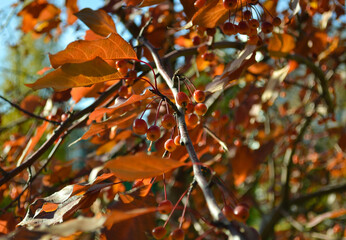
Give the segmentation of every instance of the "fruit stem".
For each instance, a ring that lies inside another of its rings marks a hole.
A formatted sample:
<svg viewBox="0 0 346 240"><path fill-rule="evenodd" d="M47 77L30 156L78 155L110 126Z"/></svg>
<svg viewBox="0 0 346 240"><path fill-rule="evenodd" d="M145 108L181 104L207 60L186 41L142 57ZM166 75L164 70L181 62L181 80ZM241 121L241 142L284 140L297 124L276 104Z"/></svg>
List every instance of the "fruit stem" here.
<svg viewBox="0 0 346 240"><path fill-rule="evenodd" d="M168 218L163 226L165 228L172 215L180 202L184 196L185 196L189 189L187 189L181 196L176 203L173 208L169 216L168 217Z"/></svg>

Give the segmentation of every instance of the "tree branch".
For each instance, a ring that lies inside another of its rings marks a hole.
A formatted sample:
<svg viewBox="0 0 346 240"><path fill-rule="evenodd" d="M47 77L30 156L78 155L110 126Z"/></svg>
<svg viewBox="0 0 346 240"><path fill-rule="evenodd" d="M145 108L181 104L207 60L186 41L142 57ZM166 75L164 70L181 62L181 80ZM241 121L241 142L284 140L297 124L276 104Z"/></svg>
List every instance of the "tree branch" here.
<svg viewBox="0 0 346 240"><path fill-rule="evenodd" d="M178 128L180 132L181 140L181 144L185 146L191 160L193 164L193 168L194 176L197 182L203 193L208 207L210 212L213 219L221 225L225 227L230 231L232 236L236 236L241 239L243 239L242 234L233 226L231 224L222 213L209 186L207 180L205 179L200 166L200 162L194 149L191 139L190 139L185 121L184 110L180 105L176 105L178 112L177 114ZM160 74L163 78L171 90L175 99L177 95L178 91L174 86L172 79L170 79L174 76L169 76L164 67L163 63L158 54L155 48L147 41L143 38L139 39L142 41L144 45L148 48L152 55L157 68Z"/></svg>

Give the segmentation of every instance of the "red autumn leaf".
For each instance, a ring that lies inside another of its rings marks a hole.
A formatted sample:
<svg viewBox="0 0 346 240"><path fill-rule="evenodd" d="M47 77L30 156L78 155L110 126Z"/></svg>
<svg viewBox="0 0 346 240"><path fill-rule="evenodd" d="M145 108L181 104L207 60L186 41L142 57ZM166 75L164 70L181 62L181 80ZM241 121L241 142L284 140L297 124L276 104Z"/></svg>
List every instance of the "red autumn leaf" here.
<svg viewBox="0 0 346 240"><path fill-rule="evenodd" d="M66 7L67 21L68 24L71 25L77 20L77 17L73 14L77 12L78 12L77 0L66 0L65 5Z"/></svg>
<svg viewBox="0 0 346 240"><path fill-rule="evenodd" d="M97 83L113 80L121 79L122 75L115 69L111 67L104 61L101 58L97 57L94 59L86 62L80 63L67 63L63 65L59 68L54 71L49 73L43 77L38 79L35 83L25 85L34 89L34 90L51 87L57 91L61 91L65 90L69 88L85 86L91 85Z"/></svg>
<svg viewBox="0 0 346 240"><path fill-rule="evenodd" d="M49 124L46 120L45 122L43 122L41 126L37 127L35 134L30 140L27 147L28 148L24 157L31 153L34 148L38 143L42 137L47 128Z"/></svg>
<svg viewBox="0 0 346 240"><path fill-rule="evenodd" d="M85 8L75 14L78 18L86 24L91 30L100 35L105 37L109 35L111 33L116 33L116 29L115 24L113 20L110 15L107 14L104 10L100 9L95 11L89 8Z"/></svg>
<svg viewBox="0 0 346 240"><path fill-rule="evenodd" d="M164 173L168 172L186 164L170 159L165 159L148 155L145 153L141 152L134 155L122 156L111 160L106 163L105 167L110 169L117 177L123 180L130 181L143 178L148 178L162 175Z"/></svg>
<svg viewBox="0 0 346 240"><path fill-rule="evenodd" d="M117 126L121 128L132 125L133 120L137 117L138 113L135 111L131 111L133 112L128 112L125 114L121 116L114 119L110 119L103 122L97 123L92 124L89 129L81 138L82 139L86 139L90 138L90 137L103 132L113 127Z"/></svg>
<svg viewBox="0 0 346 240"><path fill-rule="evenodd" d="M55 54L50 54L49 56L51 64L55 69L62 65L66 63L80 63L88 61L93 59L97 57L101 58L105 60L116 59L137 59L136 54L131 45L124 40L120 35L112 33L108 38L97 40L92 41L80 40L70 43L66 48L66 49Z"/></svg>
<svg viewBox="0 0 346 240"><path fill-rule="evenodd" d="M190 20L195 13L196 11L196 9L194 5L195 0L180 0L181 4L182 4L184 9L184 13L186 14L188 20Z"/></svg>

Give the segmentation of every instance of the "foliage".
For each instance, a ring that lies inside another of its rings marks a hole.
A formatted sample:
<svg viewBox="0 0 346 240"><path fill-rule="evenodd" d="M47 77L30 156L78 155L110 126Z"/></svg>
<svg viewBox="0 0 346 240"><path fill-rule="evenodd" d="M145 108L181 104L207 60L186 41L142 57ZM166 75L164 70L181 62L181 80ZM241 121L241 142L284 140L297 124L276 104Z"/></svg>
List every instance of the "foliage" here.
<svg viewBox="0 0 346 240"><path fill-rule="evenodd" d="M151 0L110 0L99 9L79 9L77 0L66 0L64 6L59 6L54 0L21 1L11 6L17 15L20 38L15 46L10 46L8 58L16 78L4 73L0 128L2 145L0 173L0 239L68 239L174 239L301 239L339 239L346 237L345 220L345 169L346 131L345 104L345 10L341 1L291 1L288 7L282 1L232 0L187 0L173 1ZM67 32L83 37L61 47L61 40ZM49 56L50 68L43 56L50 52Z"/></svg>

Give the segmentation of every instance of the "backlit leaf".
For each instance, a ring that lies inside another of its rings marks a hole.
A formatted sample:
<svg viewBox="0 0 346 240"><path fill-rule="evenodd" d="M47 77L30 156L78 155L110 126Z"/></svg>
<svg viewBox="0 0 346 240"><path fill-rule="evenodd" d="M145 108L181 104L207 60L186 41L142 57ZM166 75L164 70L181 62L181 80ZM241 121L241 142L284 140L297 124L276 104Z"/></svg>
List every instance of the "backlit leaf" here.
<svg viewBox="0 0 346 240"><path fill-rule="evenodd" d="M34 90L51 87L57 91L62 91L66 89L75 87L88 86L97 83L113 80L121 79L122 75L100 58L96 56L96 58L87 62L79 63L67 63L63 65L59 68L54 71L49 73L43 77L38 79L35 83L25 85L34 89Z"/></svg>
<svg viewBox="0 0 346 240"><path fill-rule="evenodd" d="M137 57L135 52L129 43L126 42L119 34L113 33L107 38L98 40L88 41L84 40L80 40L70 43L66 48L66 49L55 54L50 54L49 56L51 64L55 69L62 65L66 63L80 63L88 61L94 59L95 57L99 57L105 60L114 59L136 59Z"/></svg>
<svg viewBox="0 0 346 240"><path fill-rule="evenodd" d="M66 7L67 21L68 24L71 25L77 20L77 17L73 14L77 12L78 12L77 0L66 0L65 5Z"/></svg>
<svg viewBox="0 0 346 240"><path fill-rule="evenodd" d="M117 223L134 218L139 216L157 211L157 207L152 207L150 208L140 208L127 211L113 210L110 215L109 215L105 224L105 226L111 226L116 223Z"/></svg>
<svg viewBox="0 0 346 240"><path fill-rule="evenodd" d="M268 50L270 54L271 55L275 57L282 57L286 55L295 48L295 42L294 37L288 34L281 34L273 33L272 37L270 38L268 46Z"/></svg>
<svg viewBox="0 0 346 240"><path fill-rule="evenodd" d="M75 14L78 18L86 24L91 30L100 35L105 37L109 35L110 33L114 33L116 32L116 28L113 20L110 15L107 14L104 10L100 9L95 11L89 8L85 8Z"/></svg>
<svg viewBox="0 0 346 240"><path fill-rule="evenodd" d="M140 152L139 154L133 155L122 156L111 160L105 164L105 167L110 169L117 177L123 180L130 181L143 178L148 178L162 175L162 174L184 165L186 164L170 159L165 159L148 155L146 153Z"/></svg>

